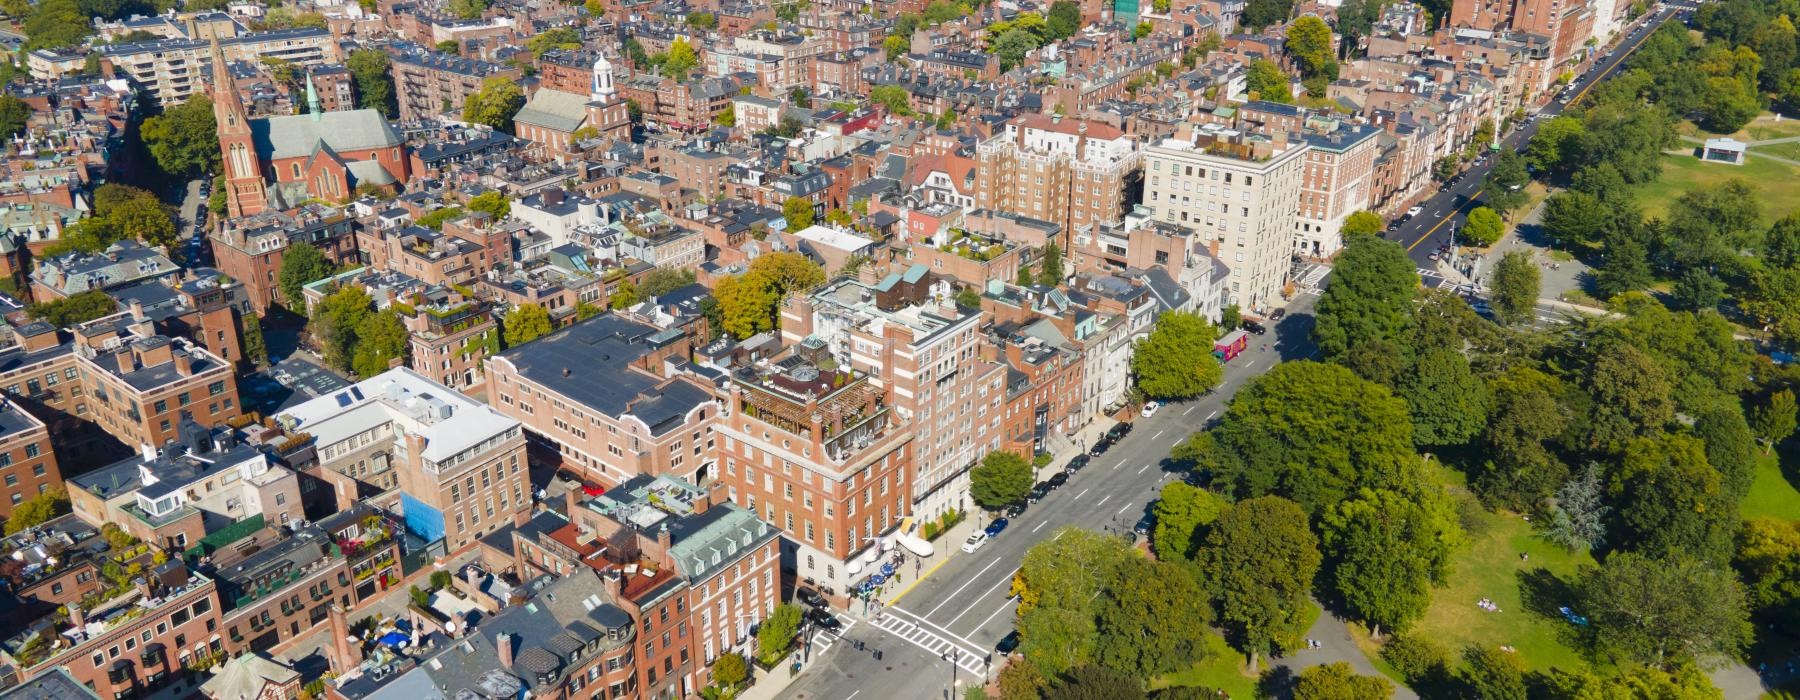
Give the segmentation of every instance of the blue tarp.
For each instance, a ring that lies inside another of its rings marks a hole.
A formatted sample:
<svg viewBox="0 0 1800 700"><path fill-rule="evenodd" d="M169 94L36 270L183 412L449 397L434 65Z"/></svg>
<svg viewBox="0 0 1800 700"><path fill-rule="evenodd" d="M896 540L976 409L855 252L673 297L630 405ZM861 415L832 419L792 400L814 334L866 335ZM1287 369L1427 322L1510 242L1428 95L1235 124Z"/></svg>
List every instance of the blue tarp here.
<svg viewBox="0 0 1800 700"><path fill-rule="evenodd" d="M395 647L399 647L408 642L410 638L405 634L395 630L384 635L378 640L380 644Z"/></svg>

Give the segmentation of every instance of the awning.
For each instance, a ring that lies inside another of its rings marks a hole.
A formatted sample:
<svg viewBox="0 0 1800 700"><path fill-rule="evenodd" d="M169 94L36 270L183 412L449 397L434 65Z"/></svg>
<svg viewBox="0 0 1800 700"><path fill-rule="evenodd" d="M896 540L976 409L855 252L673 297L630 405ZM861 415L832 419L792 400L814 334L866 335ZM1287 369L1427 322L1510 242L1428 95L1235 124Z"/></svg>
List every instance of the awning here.
<svg viewBox="0 0 1800 700"><path fill-rule="evenodd" d="M893 533L892 537L899 545L915 555L921 557L932 557L935 551L932 543L909 533L901 531Z"/></svg>

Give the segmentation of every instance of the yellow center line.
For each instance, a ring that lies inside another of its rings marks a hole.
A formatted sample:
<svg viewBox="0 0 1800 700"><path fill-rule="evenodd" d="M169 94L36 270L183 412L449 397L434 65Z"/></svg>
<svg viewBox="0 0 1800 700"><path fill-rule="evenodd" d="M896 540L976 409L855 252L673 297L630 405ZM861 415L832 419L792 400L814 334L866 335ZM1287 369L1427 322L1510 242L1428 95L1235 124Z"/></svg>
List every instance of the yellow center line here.
<svg viewBox="0 0 1800 700"><path fill-rule="evenodd" d="M1455 218L1457 214L1465 212L1479 204L1478 198L1472 196L1468 202L1452 211L1450 215L1442 218L1439 223L1424 233L1412 244L1407 247L1405 251L1410 252L1431 236L1439 229ZM1479 195L1479 189L1475 194Z"/></svg>

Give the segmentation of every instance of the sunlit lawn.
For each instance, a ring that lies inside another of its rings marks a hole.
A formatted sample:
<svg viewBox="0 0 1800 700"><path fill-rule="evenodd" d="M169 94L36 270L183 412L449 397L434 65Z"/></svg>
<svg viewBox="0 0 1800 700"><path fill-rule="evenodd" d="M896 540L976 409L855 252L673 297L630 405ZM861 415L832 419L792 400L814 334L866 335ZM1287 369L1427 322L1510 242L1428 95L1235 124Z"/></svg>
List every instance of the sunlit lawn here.
<svg viewBox="0 0 1800 700"><path fill-rule="evenodd" d="M1255 698L1258 678L1246 672L1245 657L1227 644L1223 638L1215 634L1210 634L1208 652L1205 660L1189 669L1167 675L1152 681L1151 686L1157 688L1174 686L1214 688L1224 690L1234 698ZM1261 668L1267 669L1266 658Z"/></svg>
<svg viewBox="0 0 1800 700"><path fill-rule="evenodd" d="M1800 209L1800 188L1793 185L1800 176L1800 168L1766 159L1758 159L1753 152L1743 166L1715 163L1704 163L1690 155L1665 155L1663 172L1660 178L1637 188L1637 200L1647 216L1666 217L1670 205L1683 194L1701 187L1720 184L1734 178L1745 180L1762 206L1764 222L1768 223Z"/></svg>
<svg viewBox="0 0 1800 700"><path fill-rule="evenodd" d="M1800 491L1783 475L1776 455L1767 455L1758 460L1755 478L1751 489L1740 506L1740 513L1744 518L1771 517L1786 519L1800 518Z"/></svg>
<svg viewBox="0 0 1800 700"><path fill-rule="evenodd" d="M1467 645L1513 646L1529 668L1578 667L1587 663L1566 637L1569 623L1554 615L1554 607L1573 600L1546 600L1551 616L1528 611L1522 602L1521 573L1546 572L1570 585L1583 567L1594 566L1594 559L1586 553L1573 554L1536 536L1529 523L1514 514L1494 514L1483 511L1470 517L1475 521L1468 541L1456 556L1447 587L1434 590L1433 601L1425 616L1413 626L1413 633L1442 644L1456 654ZM1489 612L1475 605L1482 597L1492 600L1502 612Z"/></svg>

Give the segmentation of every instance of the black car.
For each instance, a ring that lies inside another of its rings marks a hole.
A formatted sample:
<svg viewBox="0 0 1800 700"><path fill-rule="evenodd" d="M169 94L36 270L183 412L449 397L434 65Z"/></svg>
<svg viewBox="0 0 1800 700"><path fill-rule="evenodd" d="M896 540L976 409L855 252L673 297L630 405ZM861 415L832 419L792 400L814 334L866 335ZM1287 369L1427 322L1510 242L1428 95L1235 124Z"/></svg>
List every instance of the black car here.
<svg viewBox="0 0 1800 700"><path fill-rule="evenodd" d="M829 632L838 633L842 628L842 622L834 615L830 611L814 608L805 616L814 626Z"/></svg>
<svg viewBox="0 0 1800 700"><path fill-rule="evenodd" d="M996 644L995 651L1002 655L1009 655L1017 649L1020 643L1019 633L1015 630L1010 632Z"/></svg>
<svg viewBox="0 0 1800 700"><path fill-rule="evenodd" d="M1078 471L1089 463L1090 459L1087 455L1078 455L1069 462L1065 467L1064 472L1069 474L1073 474Z"/></svg>
<svg viewBox="0 0 1800 700"><path fill-rule="evenodd" d="M1285 308L1277 308L1272 311L1269 316L1269 320L1274 321L1284 318L1286 314Z"/></svg>
<svg viewBox="0 0 1800 700"><path fill-rule="evenodd" d="M796 590L796 598L802 603L812 608L825 608L829 606L820 593L810 588L803 587Z"/></svg>
<svg viewBox="0 0 1800 700"><path fill-rule="evenodd" d="M1095 445L1088 451L1088 456L1096 458L1112 447L1115 441L1109 437L1104 437L1096 441Z"/></svg>
<svg viewBox="0 0 1800 700"><path fill-rule="evenodd" d="M1107 431L1106 438L1116 441L1122 438L1131 432L1132 428L1132 424L1128 423L1119 423Z"/></svg>
<svg viewBox="0 0 1800 700"><path fill-rule="evenodd" d="M1254 335L1262 335L1266 333L1266 328L1260 323L1253 321L1244 321L1242 326L1245 330Z"/></svg>
<svg viewBox="0 0 1800 700"><path fill-rule="evenodd" d="M1025 499L1021 499L1004 506L1002 511L1006 518L1016 518L1021 515L1028 509L1030 501Z"/></svg>
<svg viewBox="0 0 1800 700"><path fill-rule="evenodd" d="M1050 477L1047 482L1051 488L1058 488L1064 485L1069 480L1069 475L1065 472L1059 472Z"/></svg>
<svg viewBox="0 0 1800 700"><path fill-rule="evenodd" d="M1028 502L1034 503L1040 500L1048 494L1054 488L1047 482L1040 482L1032 488L1027 497Z"/></svg>
<svg viewBox="0 0 1800 700"><path fill-rule="evenodd" d="M1147 536L1154 527L1155 522L1153 513L1145 513L1137 522L1133 527L1133 531L1140 536Z"/></svg>

